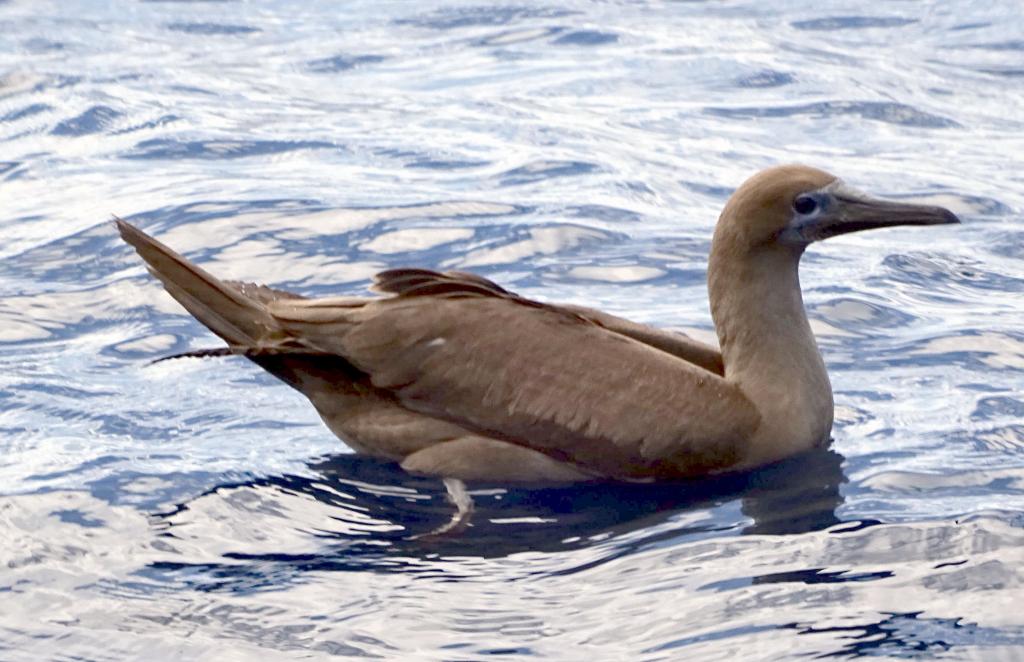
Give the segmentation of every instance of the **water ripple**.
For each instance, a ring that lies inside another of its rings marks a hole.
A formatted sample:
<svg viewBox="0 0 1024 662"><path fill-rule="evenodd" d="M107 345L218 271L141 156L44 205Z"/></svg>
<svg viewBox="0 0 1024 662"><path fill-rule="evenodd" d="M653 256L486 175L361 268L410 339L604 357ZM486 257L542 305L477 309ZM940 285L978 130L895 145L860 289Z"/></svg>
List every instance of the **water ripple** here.
<svg viewBox="0 0 1024 662"><path fill-rule="evenodd" d="M312 60L307 63L309 70L318 73L335 73L349 70L368 65L384 62L387 58L379 55L353 55L339 54L331 57Z"/></svg>
<svg viewBox="0 0 1024 662"><path fill-rule="evenodd" d="M190 23L172 23L165 25L168 30L189 34L209 36L246 35L261 32L259 28L249 26L198 22Z"/></svg>
<svg viewBox="0 0 1024 662"><path fill-rule="evenodd" d="M593 30L579 30L565 33L556 38L552 43L556 45L587 46L596 46L618 42L618 36L613 33L602 32Z"/></svg>
<svg viewBox="0 0 1024 662"><path fill-rule="evenodd" d="M516 186L545 181L555 177L564 177L585 175L596 171L600 168L596 164L578 161L537 161L507 171L500 176L501 186Z"/></svg>
<svg viewBox="0 0 1024 662"><path fill-rule="evenodd" d="M875 16L835 16L794 22L790 24L798 30L819 31L836 31L875 28L889 28L900 27L916 23L918 20L894 16L887 17Z"/></svg>
<svg viewBox="0 0 1024 662"><path fill-rule="evenodd" d="M470 27L506 25L527 19L548 18L559 18L574 15L575 11L551 8L522 6L482 5L456 8L443 8L416 18L402 19L395 22L400 25L407 24L439 30L449 30Z"/></svg>
<svg viewBox="0 0 1024 662"><path fill-rule="evenodd" d="M215 140L183 141L160 139L150 139L138 143L132 151L121 156L127 159L228 159L270 155L298 150L317 149L338 149L337 145L329 142L319 141L238 140L231 139Z"/></svg>
<svg viewBox="0 0 1024 662"><path fill-rule="evenodd" d="M890 124L924 128L960 128L961 124L952 119L923 111L909 105L890 102L866 101L825 101L815 103L766 107L705 107L705 113L728 118L781 118L798 116L823 117L850 115Z"/></svg>

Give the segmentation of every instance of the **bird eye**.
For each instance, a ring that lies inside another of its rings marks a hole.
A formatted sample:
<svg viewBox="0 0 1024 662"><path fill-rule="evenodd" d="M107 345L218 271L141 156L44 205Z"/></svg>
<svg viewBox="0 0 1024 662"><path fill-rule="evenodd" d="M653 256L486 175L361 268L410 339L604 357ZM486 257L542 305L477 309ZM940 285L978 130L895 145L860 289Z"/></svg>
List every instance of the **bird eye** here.
<svg viewBox="0 0 1024 662"><path fill-rule="evenodd" d="M808 195L800 195L793 201L793 209L798 213L802 215L807 215L813 213L818 207L818 203L816 199Z"/></svg>

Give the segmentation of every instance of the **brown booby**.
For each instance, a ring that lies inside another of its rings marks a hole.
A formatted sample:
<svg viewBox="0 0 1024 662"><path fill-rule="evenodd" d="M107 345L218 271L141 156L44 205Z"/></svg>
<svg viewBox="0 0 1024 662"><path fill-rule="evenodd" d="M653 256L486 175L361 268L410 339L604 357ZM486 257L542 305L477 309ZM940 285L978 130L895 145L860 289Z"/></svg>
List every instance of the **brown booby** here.
<svg viewBox="0 0 1024 662"><path fill-rule="evenodd" d="M830 381L805 313L798 276L798 261L809 243L845 233L902 225L933 225L960 222L945 208L874 199L847 186L830 173L794 164L768 169L748 179L728 200L715 229L708 269L710 307L721 350L685 337L583 307L542 303L521 297L480 276L462 272L399 268L377 274L373 288L384 296L310 299L261 285L220 280L130 224L117 220L119 230L174 299L229 345L218 353L243 355L306 395L332 432L359 453L399 462L408 471L453 479L504 481L648 480L687 477L757 467L826 443L834 420Z"/></svg>

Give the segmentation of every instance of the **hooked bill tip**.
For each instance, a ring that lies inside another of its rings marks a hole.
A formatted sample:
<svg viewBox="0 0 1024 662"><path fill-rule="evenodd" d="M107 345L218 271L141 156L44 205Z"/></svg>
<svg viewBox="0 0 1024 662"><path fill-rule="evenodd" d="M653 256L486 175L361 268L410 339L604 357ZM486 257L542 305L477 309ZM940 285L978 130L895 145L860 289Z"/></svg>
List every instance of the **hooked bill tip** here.
<svg viewBox="0 0 1024 662"><path fill-rule="evenodd" d="M937 223L940 224L961 224L962 222L958 216L951 211L944 208L940 208L941 212L942 220Z"/></svg>

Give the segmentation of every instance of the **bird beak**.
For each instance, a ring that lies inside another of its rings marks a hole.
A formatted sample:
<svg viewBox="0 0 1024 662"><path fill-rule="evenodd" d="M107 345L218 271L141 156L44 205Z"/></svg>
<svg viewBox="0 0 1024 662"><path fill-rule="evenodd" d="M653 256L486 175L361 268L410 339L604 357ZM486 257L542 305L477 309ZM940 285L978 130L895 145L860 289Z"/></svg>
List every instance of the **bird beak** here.
<svg viewBox="0 0 1024 662"><path fill-rule="evenodd" d="M863 230L901 226L925 226L960 223L959 217L943 207L892 201L874 198L841 183L837 182L822 191L828 194L829 203L816 218L795 221L790 229L806 242L816 241Z"/></svg>

